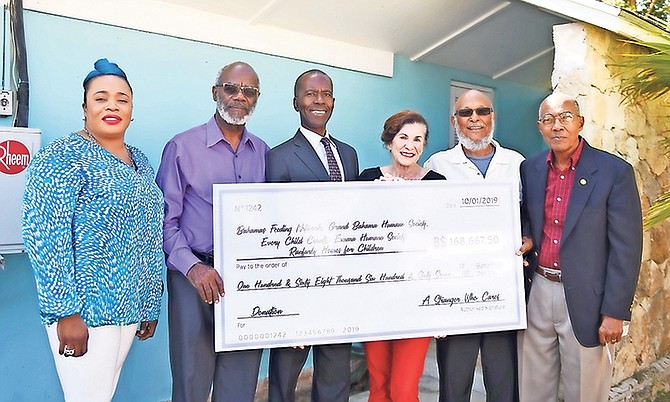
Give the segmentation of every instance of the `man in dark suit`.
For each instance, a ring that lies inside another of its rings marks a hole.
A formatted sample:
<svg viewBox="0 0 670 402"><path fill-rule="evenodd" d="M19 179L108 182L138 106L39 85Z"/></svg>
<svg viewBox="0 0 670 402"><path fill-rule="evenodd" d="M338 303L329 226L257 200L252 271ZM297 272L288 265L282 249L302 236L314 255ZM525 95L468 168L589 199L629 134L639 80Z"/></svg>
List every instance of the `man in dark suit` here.
<svg viewBox="0 0 670 402"><path fill-rule="evenodd" d="M546 98L540 105L538 127L550 149L523 162L521 166L523 197L524 235L530 234L538 248L537 263L531 267L532 285L528 302L528 327L521 339L521 402L558 400L559 378L562 382L564 400L590 402L607 401L610 386L614 344L621 340L624 320L629 320L632 300L635 293L641 259L642 235L640 202L632 167L622 159L591 147L579 134L584 126L584 118L575 99L563 94L555 93Z"/></svg>
<svg viewBox="0 0 670 402"><path fill-rule="evenodd" d="M300 75L295 82L293 104L294 108L300 115L301 126L292 138L270 150L266 155L266 181L271 182L306 182L355 180L358 174L358 161L356 151L350 146L330 136L326 129L326 125L330 118L334 107L333 86L332 81L327 74L319 70L309 70ZM318 345L313 347L314 370L312 388L312 401L319 402L349 401L351 344L337 344L335 345ZM279 348L271 350L269 373L269 402L294 402L297 379L307 358L310 346L291 348Z"/></svg>

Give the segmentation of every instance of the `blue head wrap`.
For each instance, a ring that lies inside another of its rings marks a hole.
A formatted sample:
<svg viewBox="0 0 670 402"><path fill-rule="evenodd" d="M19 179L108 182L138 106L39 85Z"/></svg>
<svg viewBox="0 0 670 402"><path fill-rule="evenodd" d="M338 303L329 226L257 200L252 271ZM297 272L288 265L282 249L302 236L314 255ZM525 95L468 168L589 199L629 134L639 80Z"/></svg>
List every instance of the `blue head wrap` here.
<svg viewBox="0 0 670 402"><path fill-rule="evenodd" d="M123 70L115 63L110 62L105 58L101 58L94 63L94 68L86 77L82 83L85 89L88 82L92 79L99 76L104 75L114 75L123 78L127 83L128 81L127 76Z"/></svg>

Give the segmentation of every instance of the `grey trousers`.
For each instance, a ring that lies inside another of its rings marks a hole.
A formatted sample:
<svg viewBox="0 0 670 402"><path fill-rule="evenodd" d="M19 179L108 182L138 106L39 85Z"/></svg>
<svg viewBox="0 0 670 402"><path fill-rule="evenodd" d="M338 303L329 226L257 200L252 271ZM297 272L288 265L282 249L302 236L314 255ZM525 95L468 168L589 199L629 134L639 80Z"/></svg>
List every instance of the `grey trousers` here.
<svg viewBox="0 0 670 402"><path fill-rule="evenodd" d="M584 347L577 340L573 331L565 299L563 284L550 281L535 273L528 304L528 329L520 334L521 356L521 402L554 402L559 400L559 382L562 383L563 399L567 402L606 402L609 396L612 368L612 362L608 360L606 348L602 346Z"/></svg>
<svg viewBox="0 0 670 402"><path fill-rule="evenodd" d="M167 274L168 298L168 318L170 359L173 383L172 392L172 402L205 402L212 390L212 402L253 402L256 389L262 349L214 353L214 316L213 307L203 302L196 290L182 273L168 269Z"/></svg>

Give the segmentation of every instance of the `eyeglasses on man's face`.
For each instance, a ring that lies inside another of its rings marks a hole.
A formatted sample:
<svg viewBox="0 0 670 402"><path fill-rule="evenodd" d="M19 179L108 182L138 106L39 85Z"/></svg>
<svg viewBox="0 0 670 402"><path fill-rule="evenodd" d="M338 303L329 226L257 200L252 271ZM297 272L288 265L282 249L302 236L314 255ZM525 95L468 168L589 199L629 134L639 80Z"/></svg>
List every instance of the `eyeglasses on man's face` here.
<svg viewBox="0 0 670 402"><path fill-rule="evenodd" d="M547 126L553 126L557 119L561 125L565 125L569 124L573 121L576 116L570 111L564 111L555 116L551 114L545 114L537 121L541 124Z"/></svg>
<svg viewBox="0 0 670 402"><path fill-rule="evenodd" d="M489 115L494 111L493 108L489 107L481 107L473 109L469 108L466 108L458 109L455 114L456 115L460 117L470 117L475 113L479 116L485 116Z"/></svg>
<svg viewBox="0 0 670 402"><path fill-rule="evenodd" d="M218 88L223 88L223 91L226 95L233 96L237 94L241 91L244 96L250 99L257 98L260 94L259 88L252 86L241 86L237 84L233 83L224 83L222 84L218 84L214 86Z"/></svg>

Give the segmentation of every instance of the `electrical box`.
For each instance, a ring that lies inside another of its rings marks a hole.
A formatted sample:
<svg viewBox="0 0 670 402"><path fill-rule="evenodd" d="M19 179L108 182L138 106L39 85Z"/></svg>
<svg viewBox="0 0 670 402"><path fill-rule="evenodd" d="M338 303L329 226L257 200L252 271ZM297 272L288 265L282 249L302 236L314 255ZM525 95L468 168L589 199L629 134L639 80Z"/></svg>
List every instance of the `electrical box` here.
<svg viewBox="0 0 670 402"><path fill-rule="evenodd" d="M28 165L40 146L41 131L38 129L10 127L0 127L0 235L0 253L18 253L24 251L21 229L21 213L22 201Z"/></svg>
<svg viewBox="0 0 670 402"><path fill-rule="evenodd" d="M14 93L11 91L4 90L0 92L0 116L12 116L14 111Z"/></svg>

